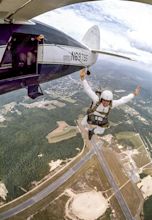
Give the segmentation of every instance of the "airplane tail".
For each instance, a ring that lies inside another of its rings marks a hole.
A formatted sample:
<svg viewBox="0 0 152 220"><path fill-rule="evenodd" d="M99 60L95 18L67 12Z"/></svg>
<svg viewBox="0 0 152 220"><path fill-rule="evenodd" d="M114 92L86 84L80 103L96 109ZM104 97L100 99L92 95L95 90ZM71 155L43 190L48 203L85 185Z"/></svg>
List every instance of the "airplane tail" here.
<svg viewBox="0 0 152 220"><path fill-rule="evenodd" d="M108 51L104 51L100 49L100 31L98 26L96 25L93 26L87 31L82 40L83 44L88 47L88 50L89 48L92 53L96 55L96 60L98 56L98 54L102 54L118 57L130 60L134 60L133 59L125 55L120 54Z"/></svg>
<svg viewBox="0 0 152 220"><path fill-rule="evenodd" d="M100 31L97 25L92 26L88 31L87 31L82 40L82 41L85 45L86 46L91 50L100 50Z"/></svg>

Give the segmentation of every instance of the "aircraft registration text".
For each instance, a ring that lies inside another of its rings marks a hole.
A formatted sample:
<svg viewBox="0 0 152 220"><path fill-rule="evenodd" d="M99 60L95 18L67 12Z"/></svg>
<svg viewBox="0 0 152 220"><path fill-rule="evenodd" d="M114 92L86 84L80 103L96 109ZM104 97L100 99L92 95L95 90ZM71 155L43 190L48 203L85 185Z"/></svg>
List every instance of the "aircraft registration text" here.
<svg viewBox="0 0 152 220"><path fill-rule="evenodd" d="M79 52L73 52L71 53L72 55L71 59L74 61L87 62L88 60L88 54L86 54Z"/></svg>

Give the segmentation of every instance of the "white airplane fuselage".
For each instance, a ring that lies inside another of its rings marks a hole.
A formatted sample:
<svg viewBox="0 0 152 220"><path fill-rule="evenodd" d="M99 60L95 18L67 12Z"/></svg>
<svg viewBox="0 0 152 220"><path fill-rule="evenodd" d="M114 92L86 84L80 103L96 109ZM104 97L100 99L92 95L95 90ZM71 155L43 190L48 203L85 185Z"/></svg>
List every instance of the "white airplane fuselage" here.
<svg viewBox="0 0 152 220"><path fill-rule="evenodd" d="M0 24L1 35L0 38L0 94L26 87L28 88L33 86L37 86L42 83L70 74L83 68L88 67L95 63L98 56L86 47L70 37L52 27L37 22L32 24Z"/></svg>

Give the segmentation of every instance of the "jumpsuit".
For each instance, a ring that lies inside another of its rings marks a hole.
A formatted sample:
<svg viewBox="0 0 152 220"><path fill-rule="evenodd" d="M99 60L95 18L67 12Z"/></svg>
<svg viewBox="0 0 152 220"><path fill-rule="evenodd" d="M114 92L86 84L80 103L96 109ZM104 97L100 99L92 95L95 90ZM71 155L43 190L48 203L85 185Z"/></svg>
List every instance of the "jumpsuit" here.
<svg viewBox="0 0 152 220"><path fill-rule="evenodd" d="M85 78L82 82L84 89L87 95L91 98L93 102L93 106L96 105L97 102L99 102L99 98L96 94L92 89L88 83L86 79ZM135 95L132 93L130 93L130 94L121 98L117 100L112 100L112 102L111 109L112 109L121 105L125 104L133 99ZM101 112L108 113L110 106L104 107L101 103L93 113L95 115L100 116L104 118L105 115L98 112ZM105 129L105 127L98 126L96 125L94 129L94 134L102 135L104 133ZM89 125L87 121L88 114L82 120L81 124L85 127L86 131L87 130L89 129Z"/></svg>

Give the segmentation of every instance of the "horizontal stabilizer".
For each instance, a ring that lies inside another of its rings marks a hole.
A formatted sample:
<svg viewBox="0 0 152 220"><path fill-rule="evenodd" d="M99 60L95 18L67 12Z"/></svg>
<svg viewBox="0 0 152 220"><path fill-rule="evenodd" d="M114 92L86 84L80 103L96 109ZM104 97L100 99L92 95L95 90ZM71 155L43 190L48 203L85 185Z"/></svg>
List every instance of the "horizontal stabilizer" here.
<svg viewBox="0 0 152 220"><path fill-rule="evenodd" d="M90 50L93 52L99 54L97 53L108 55L122 58L130 60L134 61L133 60L133 59L124 55L117 54L115 53L109 52L98 50Z"/></svg>

